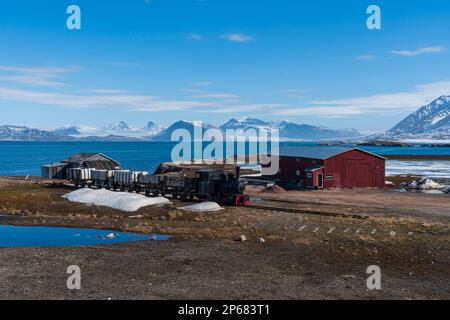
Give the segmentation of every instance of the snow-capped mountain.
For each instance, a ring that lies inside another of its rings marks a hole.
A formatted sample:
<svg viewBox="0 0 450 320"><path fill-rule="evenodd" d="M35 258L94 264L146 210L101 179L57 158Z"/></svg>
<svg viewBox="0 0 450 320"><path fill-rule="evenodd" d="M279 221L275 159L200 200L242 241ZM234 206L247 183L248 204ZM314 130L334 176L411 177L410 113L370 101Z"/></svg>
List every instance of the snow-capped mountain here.
<svg viewBox="0 0 450 320"><path fill-rule="evenodd" d="M58 141L73 140L70 136L53 131L49 131L29 128L22 126L4 125L6 126L0 126L0 140L30 141Z"/></svg>
<svg viewBox="0 0 450 320"><path fill-rule="evenodd" d="M271 129L278 129L279 131L281 140L318 140L341 139L349 139L362 136L355 130L333 130L328 128L295 123L285 120L278 122L267 122L257 119L247 117L240 120L232 119L218 128L212 125L205 123L193 121L179 121L174 123L169 127L162 127L150 121L144 126L140 127L133 127L122 121L116 124L100 129L90 126L76 125L72 125L60 128L53 131L47 131L15 126L8 126L0 127L0 140L90 140L94 141L125 140L171 141L173 132L178 129L185 129L194 137L195 128L201 127L202 134L209 129L217 129L213 134L219 132L223 134L228 130L232 130L245 132L245 137L252 136L251 128L253 129L256 137L263 133L262 138L269 137Z"/></svg>
<svg viewBox="0 0 450 320"><path fill-rule="evenodd" d="M172 141L172 135L176 130L180 129L187 130L190 134L193 139L195 130L201 128L201 132L203 135L205 131L209 129L217 129L217 128L209 124L193 121L186 121L184 120L176 122L166 129L162 131L154 136L149 138L153 141L162 141L166 142L168 141Z"/></svg>
<svg viewBox="0 0 450 320"><path fill-rule="evenodd" d="M107 127L103 131L116 133L119 132L126 132L135 131L134 129L129 126L126 122L122 121L118 122L120 123L115 124L111 124Z"/></svg>
<svg viewBox="0 0 450 320"><path fill-rule="evenodd" d="M280 138L284 140L315 140L338 139L344 139L360 137L360 133L353 129L335 130L324 127L315 126L304 124L298 124L285 120L278 122L266 122L258 119L250 118L244 118L240 120L232 119L219 128L223 130L231 129L236 130L246 130L253 129L257 131L269 132L271 129L275 129L279 130Z"/></svg>
<svg viewBox="0 0 450 320"><path fill-rule="evenodd" d="M220 127L220 129L225 130L229 129L238 130L245 130L252 129L267 130L271 128L272 127L271 123L265 122L261 120L252 118L244 117L243 119L239 120L233 118L226 123Z"/></svg>
<svg viewBox="0 0 450 320"><path fill-rule="evenodd" d="M154 122L150 121L142 128L134 127L130 125L124 121L120 121L120 122L116 124L112 124L98 132L96 135L112 135L128 137L141 138L147 138L156 135L166 128L156 125Z"/></svg>
<svg viewBox="0 0 450 320"><path fill-rule="evenodd" d="M142 136L149 137L154 136L162 132L166 128L162 126L160 126L151 121L149 121L140 131Z"/></svg>
<svg viewBox="0 0 450 320"><path fill-rule="evenodd" d="M425 134L444 133L446 130L450 135L450 96L441 96L430 104L422 107L395 126L395 127L388 131L388 134L399 135L399 136L406 135L421 135Z"/></svg>
<svg viewBox="0 0 450 320"><path fill-rule="evenodd" d="M56 133L63 135L78 136L82 135L81 130L83 130L79 127L74 125L69 125L71 126L67 126L59 128L53 131Z"/></svg>
<svg viewBox="0 0 450 320"><path fill-rule="evenodd" d="M352 138L361 137L361 134L357 131L353 129L335 130L327 128L328 127L315 126L304 124L298 124L290 122L284 121L279 125L280 133L280 137L285 139L302 140L317 140L340 139L348 139Z"/></svg>
<svg viewBox="0 0 450 320"><path fill-rule="evenodd" d="M154 122L150 121L143 127L143 130L149 131L153 131L154 130L158 127Z"/></svg>

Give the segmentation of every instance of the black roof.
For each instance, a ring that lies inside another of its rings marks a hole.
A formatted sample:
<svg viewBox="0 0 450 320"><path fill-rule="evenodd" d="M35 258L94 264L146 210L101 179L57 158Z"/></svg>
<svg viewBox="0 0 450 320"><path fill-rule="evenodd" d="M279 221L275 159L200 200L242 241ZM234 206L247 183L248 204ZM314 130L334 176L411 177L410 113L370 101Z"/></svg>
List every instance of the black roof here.
<svg viewBox="0 0 450 320"><path fill-rule="evenodd" d="M102 161L109 161L113 163L118 166L120 166L120 163L109 157L101 153L78 153L71 156L66 159L62 160L63 163L81 163L89 161L95 162Z"/></svg>
<svg viewBox="0 0 450 320"><path fill-rule="evenodd" d="M96 153L77 153L61 161L66 162L71 162L69 163L77 162L81 162L86 160L98 154Z"/></svg>

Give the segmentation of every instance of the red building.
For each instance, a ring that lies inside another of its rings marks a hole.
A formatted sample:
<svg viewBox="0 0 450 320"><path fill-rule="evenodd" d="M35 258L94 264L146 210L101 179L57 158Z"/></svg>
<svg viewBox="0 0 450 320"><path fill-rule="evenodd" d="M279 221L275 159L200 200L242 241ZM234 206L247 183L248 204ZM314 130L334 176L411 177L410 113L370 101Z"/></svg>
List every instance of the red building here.
<svg viewBox="0 0 450 320"><path fill-rule="evenodd" d="M284 147L280 148L280 153L279 172L276 178L285 183L294 184L298 187L304 187L313 189L334 188L385 188L385 163L386 159L378 155L356 148L332 147L310 147L296 146L294 147Z"/></svg>

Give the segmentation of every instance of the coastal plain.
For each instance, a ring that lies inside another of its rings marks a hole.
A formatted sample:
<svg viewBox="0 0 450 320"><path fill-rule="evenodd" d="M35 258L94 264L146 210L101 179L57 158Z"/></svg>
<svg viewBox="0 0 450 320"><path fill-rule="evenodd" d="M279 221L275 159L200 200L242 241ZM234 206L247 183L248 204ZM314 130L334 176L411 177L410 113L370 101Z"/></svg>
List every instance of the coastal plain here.
<svg viewBox="0 0 450 320"><path fill-rule="evenodd" d="M0 178L0 224L6 225L90 228L152 234L165 234L173 236L170 241L146 241L112 245L35 248L0 248L0 299L446 299L450 298L450 198L446 195L399 193L389 190L352 190L288 191L277 194L249 189L253 201L251 207L227 207L221 211L211 213L187 212L177 209L188 203L175 200L169 205L158 207L145 207L134 213L127 213L104 207L91 206L70 202L61 197L74 189L57 181L45 181L38 178L5 178ZM71 265L81 266L82 290L68 290L66 269ZM368 290L366 283L368 277L367 268L373 265L380 266L382 274L382 290Z"/></svg>

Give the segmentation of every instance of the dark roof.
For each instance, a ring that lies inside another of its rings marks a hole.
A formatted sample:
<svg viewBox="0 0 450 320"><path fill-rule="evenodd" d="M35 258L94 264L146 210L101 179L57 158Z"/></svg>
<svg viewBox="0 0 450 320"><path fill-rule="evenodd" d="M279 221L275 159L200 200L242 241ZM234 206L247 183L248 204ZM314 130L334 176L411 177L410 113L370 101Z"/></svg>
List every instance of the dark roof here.
<svg viewBox="0 0 450 320"><path fill-rule="evenodd" d="M280 150L279 155L285 157L294 157L305 158L318 159L323 160L328 159L340 154L354 150L357 150L371 155L379 158L386 159L380 156L358 148L344 147L339 147L317 146L287 146L285 147L281 147Z"/></svg>
<svg viewBox="0 0 450 320"><path fill-rule="evenodd" d="M73 155L68 158L63 160L62 162L65 163L77 163L81 164L84 162L99 162L99 161L103 162L108 161L113 163L117 166L120 166L120 163L109 157L101 153L79 153L74 155Z"/></svg>
<svg viewBox="0 0 450 320"><path fill-rule="evenodd" d="M89 168L94 168L100 170L115 170L120 169L120 166L111 161L101 160L96 160L92 161L88 160L83 162L86 167Z"/></svg>
<svg viewBox="0 0 450 320"><path fill-rule="evenodd" d="M63 162L68 162L72 163L77 162L81 162L86 160L98 154L94 153L77 153L63 160Z"/></svg>

